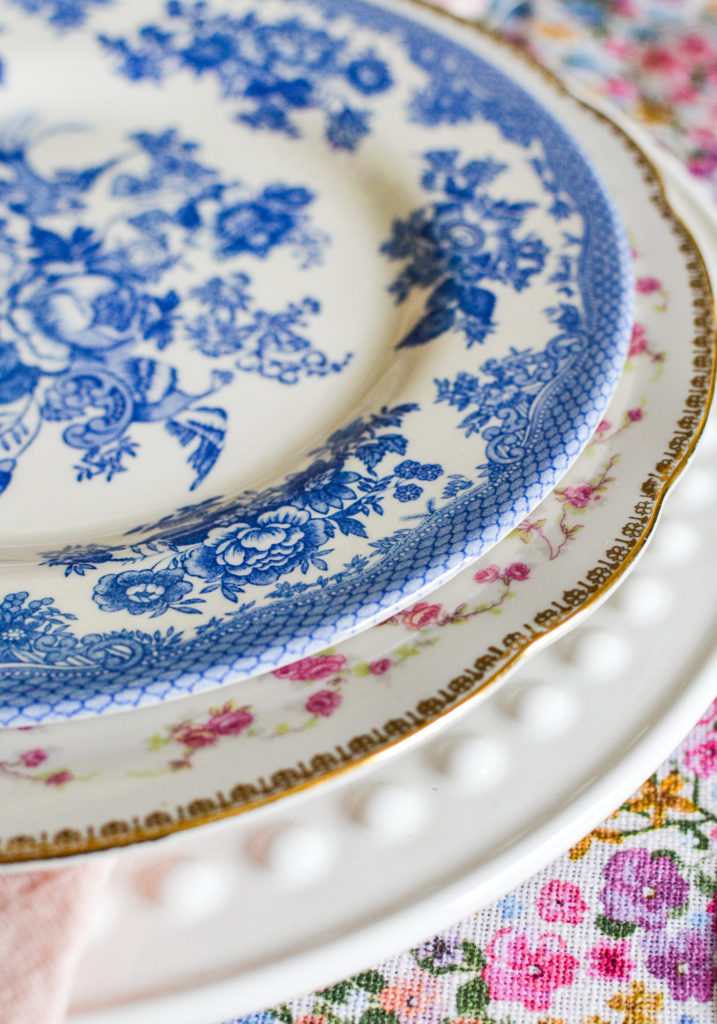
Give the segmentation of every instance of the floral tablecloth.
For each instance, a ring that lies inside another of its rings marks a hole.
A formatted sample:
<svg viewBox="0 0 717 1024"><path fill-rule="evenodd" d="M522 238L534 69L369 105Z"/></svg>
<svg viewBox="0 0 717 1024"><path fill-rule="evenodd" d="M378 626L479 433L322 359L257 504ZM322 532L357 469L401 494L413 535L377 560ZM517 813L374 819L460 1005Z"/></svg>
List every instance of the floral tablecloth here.
<svg viewBox="0 0 717 1024"><path fill-rule="evenodd" d="M562 857L499 901L444 933L351 979L243 1019L248 1024L602 1024L715 1024L717 1012L717 699L671 758L607 820ZM444 5L460 15L479 18L519 43L571 85L578 82L641 122L717 195L717 3L698 0L543 0L532 2L445 0Z"/></svg>

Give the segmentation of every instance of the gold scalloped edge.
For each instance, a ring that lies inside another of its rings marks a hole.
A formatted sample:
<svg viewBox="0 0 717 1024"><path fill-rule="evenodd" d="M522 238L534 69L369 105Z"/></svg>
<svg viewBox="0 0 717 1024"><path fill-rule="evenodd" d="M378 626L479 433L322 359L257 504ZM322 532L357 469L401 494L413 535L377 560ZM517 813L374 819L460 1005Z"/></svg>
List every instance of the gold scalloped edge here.
<svg viewBox="0 0 717 1024"><path fill-rule="evenodd" d="M408 0L416 6L489 38L540 75L562 95L570 98L619 137L632 154L651 193L650 198L679 241L679 250L687 259L693 311L693 374L680 418L663 455L642 482L640 499L617 536L613 538L598 562L557 599L536 614L533 619L481 652L467 669L403 714L330 750L275 772L270 776L236 783L228 792L217 791L210 797L198 798L173 810L159 810L127 820L111 820L99 827L91 826L0 838L0 865L56 859L108 850L157 839L246 812L335 779L354 768L377 760L397 745L440 722L506 676L538 644L566 630L579 617L587 614L613 589L644 548L656 525L665 497L689 461L705 425L714 392L717 369L717 341L714 297L706 266L693 235L671 207L661 172L635 141L607 115L572 94L558 77L513 43L488 28L434 8L424 0Z"/></svg>

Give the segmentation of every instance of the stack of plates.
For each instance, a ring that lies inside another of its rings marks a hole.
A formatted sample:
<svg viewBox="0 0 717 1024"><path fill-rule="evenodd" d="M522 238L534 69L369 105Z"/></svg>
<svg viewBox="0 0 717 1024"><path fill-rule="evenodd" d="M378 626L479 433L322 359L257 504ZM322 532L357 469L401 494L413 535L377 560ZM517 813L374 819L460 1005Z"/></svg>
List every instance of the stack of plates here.
<svg viewBox="0 0 717 1024"><path fill-rule="evenodd" d="M664 496L687 462L703 426L714 377L712 294L698 248L668 201L653 164L623 132L494 39L404 0L240 0L199 4L118 1L78 5L73 15L8 4L3 10L4 112L0 130L0 250L6 281L0 313L0 518L4 539L0 609L0 783L3 807L1 862L15 864L123 846L256 808L368 761L466 705L537 647L559 636L616 587L650 536Z"/></svg>

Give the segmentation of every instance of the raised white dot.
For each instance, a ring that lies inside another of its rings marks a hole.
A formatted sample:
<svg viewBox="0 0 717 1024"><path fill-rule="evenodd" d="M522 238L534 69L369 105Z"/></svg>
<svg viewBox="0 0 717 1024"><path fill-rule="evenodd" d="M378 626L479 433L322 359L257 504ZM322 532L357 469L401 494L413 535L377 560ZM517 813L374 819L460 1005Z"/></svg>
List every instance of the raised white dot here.
<svg viewBox="0 0 717 1024"><path fill-rule="evenodd" d="M504 704L513 719L530 731L531 735L538 739L549 739L563 734L575 721L578 711L578 704L574 695L561 688L544 682L533 682L521 685L510 694Z"/></svg>
<svg viewBox="0 0 717 1024"><path fill-rule="evenodd" d="M230 865L206 859L186 858L173 863L170 868L158 878L155 893L155 898L167 912L180 921L189 923L214 915L227 899L235 885L235 875Z"/></svg>
<svg viewBox="0 0 717 1024"><path fill-rule="evenodd" d="M308 883L318 878L332 858L333 842L329 835L305 826L292 823L272 827L258 831L251 838L248 849L249 856L256 864L275 875L283 882L292 883Z"/></svg>
<svg viewBox="0 0 717 1024"><path fill-rule="evenodd" d="M362 786L351 794L349 801L350 814L353 820L370 830L386 838L395 838L407 837L425 821L428 811L426 796L412 788L392 783L377 783Z"/></svg>
<svg viewBox="0 0 717 1024"><path fill-rule="evenodd" d="M672 595L670 589L664 580L641 573L634 573L621 585L613 599L614 604L636 624L645 624L657 622L666 615L672 602Z"/></svg>
<svg viewBox="0 0 717 1024"><path fill-rule="evenodd" d="M579 631L562 649L570 664L589 682L610 683L626 669L630 661L631 651L629 642L617 632L593 628Z"/></svg>
<svg viewBox="0 0 717 1024"><path fill-rule="evenodd" d="M700 537L699 532L693 525L678 519L661 520L656 527L654 536L650 542L647 553L648 557L667 566L677 566L689 561L694 558L700 547Z"/></svg>
<svg viewBox="0 0 717 1024"><path fill-rule="evenodd" d="M462 786L474 790L486 790L497 784L505 775L509 762L509 755L505 745L495 739L481 735L459 735L445 738L434 745L430 753L433 764L441 773Z"/></svg>

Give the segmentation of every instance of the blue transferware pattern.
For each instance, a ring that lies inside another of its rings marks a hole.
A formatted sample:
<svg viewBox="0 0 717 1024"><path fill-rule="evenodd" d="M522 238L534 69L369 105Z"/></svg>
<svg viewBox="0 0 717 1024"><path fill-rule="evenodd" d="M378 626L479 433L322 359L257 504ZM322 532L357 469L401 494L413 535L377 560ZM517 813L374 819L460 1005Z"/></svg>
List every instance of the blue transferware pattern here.
<svg viewBox="0 0 717 1024"><path fill-rule="evenodd" d="M0 133L0 201L8 214L1 224L0 247L10 264L7 300L1 314L0 440L5 456L0 465L0 491L7 487L18 459L33 442L44 421L67 423L61 438L78 453L77 481L104 475L108 482L137 454L131 431L132 423L160 423L189 453L194 488L207 476L222 450L229 414L215 396L232 380L234 368L295 385L303 376L339 372L343 365L330 362L300 331L322 308L312 296L277 312L258 309L251 293L251 276L230 268L232 257L250 256L265 260L278 246L292 246L304 268L321 259L325 239L311 228L309 212L314 196L307 188L277 182L252 195L238 182L223 182L215 170L202 164L195 144L180 138L175 130L133 135L125 163L138 151L145 165L142 174L126 172L119 157L102 165L41 175L32 164L32 133L29 128L20 136ZM171 363L171 347L180 333L207 358L235 357L210 373L202 393L184 391L178 369ZM168 270L209 248L223 276L214 276L181 294L163 284ZM94 191L104 187L109 193L109 227L96 229L79 222ZM57 215L71 211L77 225L65 235L51 228Z"/></svg>
<svg viewBox="0 0 717 1024"><path fill-rule="evenodd" d="M5 720L37 721L164 698L206 683L258 672L319 648L379 618L497 540L555 484L596 424L616 379L629 334L630 295L627 251L615 213L581 155L550 115L469 47L389 3L308 0L232 5L170 2L151 11L138 3L136 27L120 31L111 14L135 9L132 4L13 1L27 18L42 18L66 40L81 32L114 85L124 82L129 105L139 89L211 87L227 127L244 145L274 136L302 151L302 142L356 162L396 117L415 147L404 155L407 192L423 200L388 217L374 256L387 267L386 289L397 310L412 311L392 345L407 371L440 345L446 374L418 393L402 387L399 401L351 417L276 484L223 497L207 490L231 439L234 383L241 374L291 390L318 376L328 389L352 367L350 350L335 358L314 341L327 298L322 292L267 309L264 268L291 264L297 282L330 259L333 241L319 217L323 183L289 171L248 185L242 172L221 170L181 123L137 126L100 162L48 170L34 154L46 138L78 127L16 118L0 130L0 250L10 282L0 312L0 487L7 493L45 435L77 452L74 486L112 488L120 473L140 475L142 449L159 423L189 464L186 491L200 490L197 501L106 540L41 548L34 584L18 586L0 602L0 692ZM537 293L538 342L521 335L505 344L512 298ZM479 124L489 126L491 143L471 141ZM431 431L445 432L437 450L426 441ZM459 145L445 146L445 125Z"/></svg>

